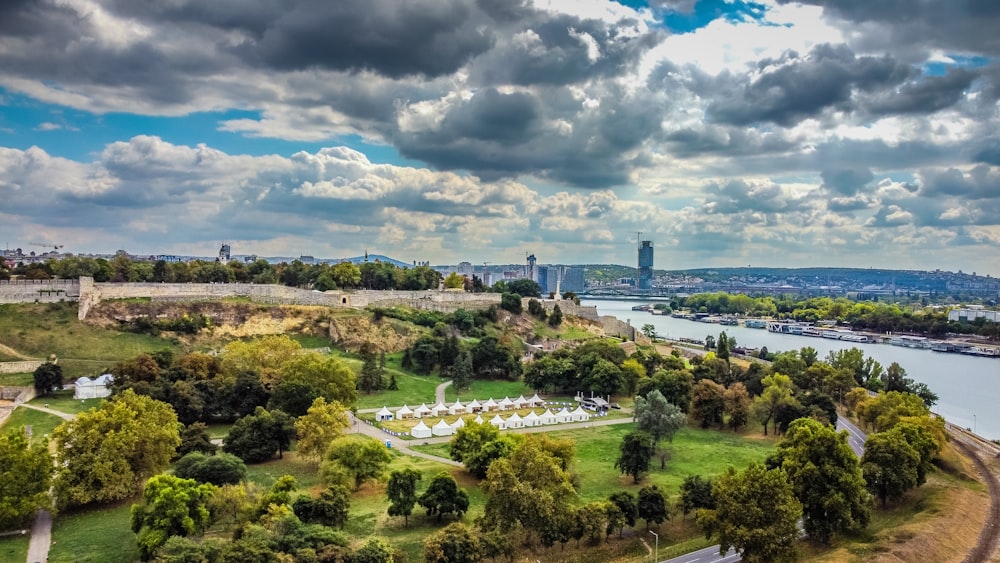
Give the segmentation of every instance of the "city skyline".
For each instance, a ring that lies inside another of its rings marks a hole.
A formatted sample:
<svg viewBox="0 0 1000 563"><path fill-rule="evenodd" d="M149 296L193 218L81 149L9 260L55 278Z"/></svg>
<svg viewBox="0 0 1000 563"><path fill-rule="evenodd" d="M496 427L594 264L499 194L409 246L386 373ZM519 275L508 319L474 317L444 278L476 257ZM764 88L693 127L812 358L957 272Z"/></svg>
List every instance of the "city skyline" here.
<svg viewBox="0 0 1000 563"><path fill-rule="evenodd" d="M120 0L13 1L0 6L0 238L32 251L29 242L64 245L63 252L96 253L122 248L133 252L212 256L224 240L240 255L350 257L365 249L405 261L521 263L527 251L548 263L635 265L638 231L656 247L656 270L746 266L878 268L961 271L1000 276L1000 37L1000 4L986 0L932 1L905 4L834 0L498 1L491 0L320 2L315 0L202 3L191 0L137 4Z"/></svg>

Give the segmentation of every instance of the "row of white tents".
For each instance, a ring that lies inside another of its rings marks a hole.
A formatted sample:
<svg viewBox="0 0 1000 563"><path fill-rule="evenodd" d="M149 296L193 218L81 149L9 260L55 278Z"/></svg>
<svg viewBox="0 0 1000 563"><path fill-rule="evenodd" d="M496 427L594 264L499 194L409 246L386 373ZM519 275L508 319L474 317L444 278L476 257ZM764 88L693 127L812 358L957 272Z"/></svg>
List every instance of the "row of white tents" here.
<svg viewBox="0 0 1000 563"><path fill-rule="evenodd" d="M449 406L441 402L431 408L424 403L415 408L410 408L405 404L394 412L384 406L376 414L376 419L380 421L409 419L413 418L438 417L449 415L476 414L486 412L492 412L523 409L528 408L541 407L545 405L545 401L536 394L528 400L523 395L514 400L507 397L497 402L492 397L482 403L475 399L468 403L464 404L459 400Z"/></svg>
<svg viewBox="0 0 1000 563"><path fill-rule="evenodd" d="M505 419L497 414L488 422L501 430L574 422L581 422L588 421L592 415L581 407L577 407L574 411L569 411L566 407L554 414L548 408L540 415L533 410L523 417L515 412ZM433 436L448 436L453 434L460 428L464 427L466 423L462 417L450 425L442 418L438 423L430 427L422 420L410 430L410 435L415 438L427 438ZM481 415L477 415L474 422L481 424L485 421Z"/></svg>

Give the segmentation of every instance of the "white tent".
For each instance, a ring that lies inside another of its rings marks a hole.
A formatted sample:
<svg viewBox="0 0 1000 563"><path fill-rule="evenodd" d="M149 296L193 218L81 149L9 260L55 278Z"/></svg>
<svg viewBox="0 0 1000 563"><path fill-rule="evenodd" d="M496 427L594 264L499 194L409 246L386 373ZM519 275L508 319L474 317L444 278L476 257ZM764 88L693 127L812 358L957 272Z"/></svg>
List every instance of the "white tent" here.
<svg viewBox="0 0 1000 563"><path fill-rule="evenodd" d="M110 396L111 392L110 387L114 379L113 375L109 374L104 374L94 379L83 377L77 379L74 385L74 399L85 399L102 398Z"/></svg>
<svg viewBox="0 0 1000 563"><path fill-rule="evenodd" d="M523 419L519 416L517 412L514 412L506 421L508 428L519 428L523 427Z"/></svg>
<svg viewBox="0 0 1000 563"><path fill-rule="evenodd" d="M527 400L530 407L537 407L544 406L544 401L539 397L537 393Z"/></svg>
<svg viewBox="0 0 1000 563"><path fill-rule="evenodd" d="M512 401L517 409L527 408L529 406L528 401L522 394L518 398Z"/></svg>
<svg viewBox="0 0 1000 563"><path fill-rule="evenodd" d="M490 420L490 424L494 425L501 430L505 430L507 428L506 423L502 417L498 414Z"/></svg>
<svg viewBox="0 0 1000 563"><path fill-rule="evenodd" d="M573 421L587 421L590 419L591 415L582 408L582 406L578 406L575 410L570 413Z"/></svg>
<svg viewBox="0 0 1000 563"><path fill-rule="evenodd" d="M546 425L555 424L557 421L556 416L552 414L552 412L548 409L546 409L543 414L539 416L539 421L540 419L541 424Z"/></svg>
<svg viewBox="0 0 1000 563"><path fill-rule="evenodd" d="M508 398L510 397L506 397L498 403L500 410L509 410L514 408L514 403Z"/></svg>
<svg viewBox="0 0 1000 563"><path fill-rule="evenodd" d="M483 410L483 406L475 398L471 402L466 405L467 411L470 413L477 413Z"/></svg>
<svg viewBox="0 0 1000 563"><path fill-rule="evenodd" d="M383 406L381 410L376 413L376 417L378 421L389 421L394 419L394 415L387 407Z"/></svg>
<svg viewBox="0 0 1000 563"><path fill-rule="evenodd" d="M432 430L422 420L410 430L410 435L415 438L427 438L432 436Z"/></svg>
<svg viewBox="0 0 1000 563"><path fill-rule="evenodd" d="M557 423L563 423L572 421L572 416L569 410L564 407L564 408L555 415Z"/></svg>
<svg viewBox="0 0 1000 563"><path fill-rule="evenodd" d="M449 407L448 412L453 415L459 414L463 414L466 412L466 408L459 400L455 400L457 401Z"/></svg>
<svg viewBox="0 0 1000 563"><path fill-rule="evenodd" d="M499 405L491 396L483 405L483 412L495 411L499 409Z"/></svg>
<svg viewBox="0 0 1000 563"><path fill-rule="evenodd" d="M457 432L457 430L465 426L466 424L463 418L459 417L451 426L453 430Z"/></svg>
<svg viewBox="0 0 1000 563"><path fill-rule="evenodd" d="M531 427L541 425L541 421L539 416L532 410L523 418L523 425L526 427Z"/></svg>
<svg viewBox="0 0 1000 563"><path fill-rule="evenodd" d="M432 427L432 434L435 436L448 436L453 434L454 432L453 428L445 422L443 417L439 422Z"/></svg>
<svg viewBox="0 0 1000 563"><path fill-rule="evenodd" d="M408 407L405 403L403 406L396 411L395 415L396 419L401 420L407 418L413 418L414 414L413 410Z"/></svg>
<svg viewBox="0 0 1000 563"><path fill-rule="evenodd" d="M484 422L483 418L479 415L478 414L474 420L475 423L479 424L483 424Z"/></svg>
<svg viewBox="0 0 1000 563"><path fill-rule="evenodd" d="M448 412L448 407L443 404L444 403L439 402L438 404L433 407L431 407L431 411L433 416L443 416L443 414Z"/></svg>
<svg viewBox="0 0 1000 563"><path fill-rule="evenodd" d="M415 409L414 414L416 418L422 418L431 415L431 409L427 407L425 403L421 403L421 405Z"/></svg>

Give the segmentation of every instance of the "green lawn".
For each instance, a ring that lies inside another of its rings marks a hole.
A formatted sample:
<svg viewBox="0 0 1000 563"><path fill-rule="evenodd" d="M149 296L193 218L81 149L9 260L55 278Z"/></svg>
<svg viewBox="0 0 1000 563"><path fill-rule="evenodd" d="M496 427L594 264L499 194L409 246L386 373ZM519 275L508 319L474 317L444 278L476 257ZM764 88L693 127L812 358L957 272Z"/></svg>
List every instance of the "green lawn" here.
<svg viewBox="0 0 1000 563"><path fill-rule="evenodd" d="M468 390L457 393L453 387L449 386L446 390L446 400L453 402L457 398L461 398L463 402L468 402L474 398L482 402L491 397L499 400L506 396L514 399L523 394L527 397L531 397L534 391L520 381L498 380L473 380Z"/></svg>
<svg viewBox="0 0 1000 563"><path fill-rule="evenodd" d="M293 340L297 342L305 349L313 349L329 347L332 345L329 337L316 336L300 334L289 334L288 336Z"/></svg>
<svg viewBox="0 0 1000 563"><path fill-rule="evenodd" d="M33 373L15 373L13 374L0 374L0 386L32 386L34 383Z"/></svg>
<svg viewBox="0 0 1000 563"><path fill-rule="evenodd" d="M77 414L95 407L101 403L104 399L73 399L74 391L70 390L63 390L48 396L41 397L37 397L30 402L30 404L47 407L55 410L69 414Z"/></svg>
<svg viewBox="0 0 1000 563"><path fill-rule="evenodd" d="M394 391L382 391L370 394L359 393L358 401L354 404L359 408L378 408L384 406L401 406L405 404L418 407L420 403L433 403L435 399L435 387L444 380L435 375L429 376L421 376L408 374L400 370L393 369L391 365L387 365L386 381L391 373L395 373L398 389Z"/></svg>
<svg viewBox="0 0 1000 563"><path fill-rule="evenodd" d="M0 537L0 561L19 562L26 562L29 542L29 537L27 534L19 535Z"/></svg>
<svg viewBox="0 0 1000 563"><path fill-rule="evenodd" d="M294 452L285 452L282 459L274 459L263 463L247 465L249 481L256 483L266 488L270 488L278 478L284 475L292 475L296 480L297 487L301 490L309 489L320 484L317 465L299 459Z"/></svg>
<svg viewBox="0 0 1000 563"><path fill-rule="evenodd" d="M96 509L77 511L58 515L54 520L51 545L48 562L53 563L130 563L139 560L138 548L135 542L135 536L130 529L130 509L132 501L118 505Z"/></svg>
<svg viewBox="0 0 1000 563"><path fill-rule="evenodd" d="M56 427L64 421L64 420L54 415L28 408L20 407L15 409L3 425L3 430L12 429L24 426L31 426L33 440L48 439L43 436L50 436Z"/></svg>

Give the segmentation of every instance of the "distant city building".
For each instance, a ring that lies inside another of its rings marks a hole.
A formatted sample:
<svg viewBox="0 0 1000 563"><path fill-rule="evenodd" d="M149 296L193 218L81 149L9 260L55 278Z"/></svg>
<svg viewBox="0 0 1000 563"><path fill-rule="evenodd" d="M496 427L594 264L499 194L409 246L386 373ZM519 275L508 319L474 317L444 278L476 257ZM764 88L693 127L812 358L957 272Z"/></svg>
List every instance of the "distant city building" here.
<svg viewBox="0 0 1000 563"><path fill-rule="evenodd" d="M313 264L316 262L316 258L314 256L310 255L300 255L299 260L301 262L304 264Z"/></svg>
<svg viewBox="0 0 1000 563"><path fill-rule="evenodd" d="M1000 311L987 310L977 307L970 307L961 309L953 309L949 311L948 318L949 321L972 322L979 318L983 318L988 322L1000 322Z"/></svg>
<svg viewBox="0 0 1000 563"><path fill-rule="evenodd" d="M582 292L585 288L584 269L580 267L564 267L562 275L561 288L560 288L563 293L568 292Z"/></svg>
<svg viewBox="0 0 1000 563"><path fill-rule="evenodd" d="M466 275L471 277L474 273L474 269L472 263L467 261L463 261L458 263L456 272L461 275Z"/></svg>
<svg viewBox="0 0 1000 563"><path fill-rule="evenodd" d="M641 241L638 251L638 289L643 290L648 290L652 289L653 273L653 266L654 262L652 241Z"/></svg>
<svg viewBox="0 0 1000 563"><path fill-rule="evenodd" d="M558 272L556 267L544 266L537 266L536 280L544 297L555 289L549 290L548 288L550 279L553 281L558 278Z"/></svg>
<svg viewBox="0 0 1000 563"><path fill-rule="evenodd" d="M218 260L221 262L226 263L230 260L231 256L231 248L229 244L223 243L219 251L218 256Z"/></svg>
<svg viewBox="0 0 1000 563"><path fill-rule="evenodd" d="M533 280L537 282L536 259L535 254L529 254L526 259L527 260L524 278Z"/></svg>

